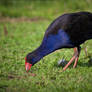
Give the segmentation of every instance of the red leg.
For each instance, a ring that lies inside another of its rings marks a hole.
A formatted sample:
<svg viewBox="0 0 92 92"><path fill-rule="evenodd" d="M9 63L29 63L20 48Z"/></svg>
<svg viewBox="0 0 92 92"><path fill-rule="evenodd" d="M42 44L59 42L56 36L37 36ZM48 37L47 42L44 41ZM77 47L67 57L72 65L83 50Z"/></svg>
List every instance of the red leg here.
<svg viewBox="0 0 92 92"><path fill-rule="evenodd" d="M76 57L75 62L73 66L74 69L77 65L78 59L80 57Z"/></svg>
<svg viewBox="0 0 92 92"><path fill-rule="evenodd" d="M73 66L74 69L77 65L77 64L79 57L81 48L79 48L81 47L77 48L76 53L77 51L77 56L75 60L75 62Z"/></svg>
<svg viewBox="0 0 92 92"><path fill-rule="evenodd" d="M74 48L74 55L68 63L63 69L65 71L68 67L74 60L76 57L77 52L76 54L76 52L77 48Z"/></svg>
<svg viewBox="0 0 92 92"><path fill-rule="evenodd" d="M76 57L77 56L73 56L69 62L68 63L63 69L65 71L68 67L74 60Z"/></svg>
<svg viewBox="0 0 92 92"><path fill-rule="evenodd" d="M80 47L76 47L75 49L74 47L74 55L68 63L63 69L65 71L71 63L75 60L74 66L73 67L75 68L77 64L79 55L80 53Z"/></svg>

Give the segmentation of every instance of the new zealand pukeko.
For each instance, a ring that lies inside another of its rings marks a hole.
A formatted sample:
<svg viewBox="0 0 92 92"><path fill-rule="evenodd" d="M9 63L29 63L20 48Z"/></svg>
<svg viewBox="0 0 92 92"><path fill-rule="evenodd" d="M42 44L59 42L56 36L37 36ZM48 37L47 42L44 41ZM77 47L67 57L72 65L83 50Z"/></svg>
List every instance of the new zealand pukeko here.
<svg viewBox="0 0 92 92"><path fill-rule="evenodd" d="M33 66L35 64L41 59L45 56L59 49L66 48L74 48L74 54L70 61L68 63L63 69L64 70L66 70L69 65L75 60L74 66L73 67L75 68L77 64L79 56L81 49L80 45L86 41L87 40L92 39L92 13L88 12L78 12L74 13L70 13L64 14L53 21L47 29L44 36L43 40L40 46L35 50L27 55L25 59L25 65L26 71L29 71L32 65Z"/></svg>

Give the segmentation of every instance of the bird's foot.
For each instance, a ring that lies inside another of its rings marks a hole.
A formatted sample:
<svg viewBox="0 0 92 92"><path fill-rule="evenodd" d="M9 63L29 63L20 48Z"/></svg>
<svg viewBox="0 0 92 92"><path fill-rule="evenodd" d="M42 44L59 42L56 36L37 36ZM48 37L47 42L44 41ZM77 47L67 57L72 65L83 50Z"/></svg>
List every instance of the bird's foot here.
<svg viewBox="0 0 92 92"><path fill-rule="evenodd" d="M77 67L78 57L78 55L75 59L75 64L74 62L73 68L76 68Z"/></svg>
<svg viewBox="0 0 92 92"><path fill-rule="evenodd" d="M81 48L79 47L75 48L74 49L74 55L71 59L66 65L63 69L65 71L71 63L75 60L75 64L74 62L73 68L75 68L77 65L78 60Z"/></svg>
<svg viewBox="0 0 92 92"><path fill-rule="evenodd" d="M63 69L65 71L68 67L74 60L76 57L77 56L73 56L69 62L68 63Z"/></svg>

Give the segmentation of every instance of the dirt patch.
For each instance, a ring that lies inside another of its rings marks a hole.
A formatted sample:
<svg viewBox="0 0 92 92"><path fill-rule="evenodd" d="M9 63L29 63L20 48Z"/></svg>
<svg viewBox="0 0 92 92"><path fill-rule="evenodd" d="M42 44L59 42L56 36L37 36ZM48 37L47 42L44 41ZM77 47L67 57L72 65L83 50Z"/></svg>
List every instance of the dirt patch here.
<svg viewBox="0 0 92 92"><path fill-rule="evenodd" d="M11 79L22 79L22 77L20 76L10 75L9 73L8 77L9 81Z"/></svg>
<svg viewBox="0 0 92 92"><path fill-rule="evenodd" d="M10 74L9 73L8 78L9 80L14 79L24 79L28 77L29 76L35 77L37 75L33 73L27 73L27 75L22 76L18 76Z"/></svg>
<svg viewBox="0 0 92 92"><path fill-rule="evenodd" d="M28 18L24 17L16 18L4 17L0 17L0 22L34 22L41 21L45 20L43 21L47 20L48 20L48 19L40 17Z"/></svg>
<svg viewBox="0 0 92 92"><path fill-rule="evenodd" d="M8 35L8 31L6 25L4 25L4 35L7 36Z"/></svg>
<svg viewBox="0 0 92 92"><path fill-rule="evenodd" d="M30 73L27 75L35 77L37 75L33 73Z"/></svg>

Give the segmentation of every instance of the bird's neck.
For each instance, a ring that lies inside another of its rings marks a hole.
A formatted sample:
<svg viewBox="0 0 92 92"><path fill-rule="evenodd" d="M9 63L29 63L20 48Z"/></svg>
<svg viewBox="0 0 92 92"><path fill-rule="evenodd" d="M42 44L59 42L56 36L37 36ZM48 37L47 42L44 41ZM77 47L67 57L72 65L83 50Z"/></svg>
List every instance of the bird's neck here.
<svg viewBox="0 0 92 92"><path fill-rule="evenodd" d="M51 47L50 49L47 48L43 45L41 45L41 46L37 48L37 49L33 51L33 53L35 57L33 59L34 65L36 63L45 56L54 51Z"/></svg>

